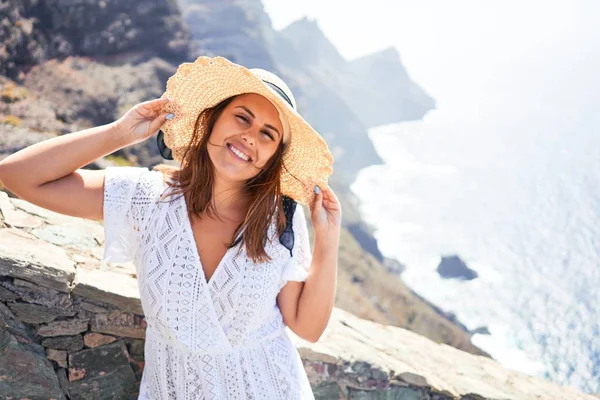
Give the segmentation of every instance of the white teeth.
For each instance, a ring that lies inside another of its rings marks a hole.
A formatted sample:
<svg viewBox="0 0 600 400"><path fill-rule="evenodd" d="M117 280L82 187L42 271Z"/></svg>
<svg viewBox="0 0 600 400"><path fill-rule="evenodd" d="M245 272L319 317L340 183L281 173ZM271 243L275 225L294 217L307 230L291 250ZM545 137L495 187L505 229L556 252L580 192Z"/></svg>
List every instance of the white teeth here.
<svg viewBox="0 0 600 400"><path fill-rule="evenodd" d="M240 151L232 145L229 145L229 148L240 158L246 161L250 160L249 159L249 157L245 154Z"/></svg>

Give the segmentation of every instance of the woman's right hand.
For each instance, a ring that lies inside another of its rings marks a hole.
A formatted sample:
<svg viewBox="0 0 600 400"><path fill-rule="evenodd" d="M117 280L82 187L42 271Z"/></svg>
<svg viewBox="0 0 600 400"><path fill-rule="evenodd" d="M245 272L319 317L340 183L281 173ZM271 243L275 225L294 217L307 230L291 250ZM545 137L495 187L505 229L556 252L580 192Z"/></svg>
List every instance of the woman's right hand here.
<svg viewBox="0 0 600 400"><path fill-rule="evenodd" d="M131 145L145 140L157 132L162 125L166 120L169 114L165 112L161 112L162 107L170 101L166 98L160 98L140 103L134 106L129 110L120 118L113 122L116 133L123 142L127 145Z"/></svg>

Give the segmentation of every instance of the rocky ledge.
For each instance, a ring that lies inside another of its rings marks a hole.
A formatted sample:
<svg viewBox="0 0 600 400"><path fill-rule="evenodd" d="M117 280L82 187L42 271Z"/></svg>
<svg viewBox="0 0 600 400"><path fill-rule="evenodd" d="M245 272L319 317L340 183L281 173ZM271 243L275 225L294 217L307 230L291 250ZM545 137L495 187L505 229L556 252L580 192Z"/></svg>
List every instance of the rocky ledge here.
<svg viewBox="0 0 600 400"><path fill-rule="evenodd" d="M100 223L64 216L45 210L0 191L0 387L1 398L72 399L136 398L144 365L145 322L140 304L134 267L129 264L102 264L103 228ZM336 308L326 332L318 343L307 343L289 331L299 350L317 399L571 399L592 400L597 398L507 369L487 357L473 355L432 341L407 330L367 321Z"/></svg>
<svg viewBox="0 0 600 400"><path fill-rule="evenodd" d="M489 357L474 355L444 344L437 343L413 332L397 327L384 325L361 319L346 311L335 308L328 327L320 340L316 343L307 342L289 332L300 353L317 399L364 399L445 400L455 399L468 400L502 399L535 400L597 400L595 396L582 393L572 388L559 386L546 380L507 369Z"/></svg>

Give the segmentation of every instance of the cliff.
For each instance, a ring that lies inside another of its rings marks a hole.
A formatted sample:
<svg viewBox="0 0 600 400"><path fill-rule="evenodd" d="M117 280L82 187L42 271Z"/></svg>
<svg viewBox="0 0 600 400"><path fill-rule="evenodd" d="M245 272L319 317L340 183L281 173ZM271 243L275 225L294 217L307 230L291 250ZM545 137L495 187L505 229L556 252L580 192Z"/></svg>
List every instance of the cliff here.
<svg viewBox="0 0 600 400"><path fill-rule="evenodd" d="M140 303L134 266L130 264L100 264L104 240L103 226L97 222L64 216L43 209L18 199L12 199L0 190L0 355L0 393L7 398L49 399L136 398L144 365L145 322ZM327 329L318 343L308 343L289 332L300 353L317 399L371 399L392 398L449 400L454 399L546 399L590 400L594 397L507 369L488 357L473 355L430 340L407 330L364 320L336 307Z"/></svg>
<svg viewBox="0 0 600 400"><path fill-rule="evenodd" d="M310 71L313 76L317 78L320 84L328 87L340 97L358 117L364 126L369 127L407 120L418 120L435 107L435 101L421 88L411 80L395 49L391 48L350 61L346 61L324 35L315 21L304 18L293 23L281 31L281 35L287 39L286 43L279 42L276 51L282 55L281 61L286 63L288 50L283 47L292 46L301 57L302 69Z"/></svg>

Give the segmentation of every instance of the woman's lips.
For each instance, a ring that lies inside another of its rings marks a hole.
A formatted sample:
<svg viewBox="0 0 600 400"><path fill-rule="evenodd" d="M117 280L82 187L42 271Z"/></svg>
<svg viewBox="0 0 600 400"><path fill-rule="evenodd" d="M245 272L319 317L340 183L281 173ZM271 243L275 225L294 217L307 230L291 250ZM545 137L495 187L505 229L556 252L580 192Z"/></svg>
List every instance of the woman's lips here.
<svg viewBox="0 0 600 400"><path fill-rule="evenodd" d="M250 156L248 155L244 152L234 145L228 142L227 147L234 157L241 161L246 162L244 163L249 163L251 160Z"/></svg>

